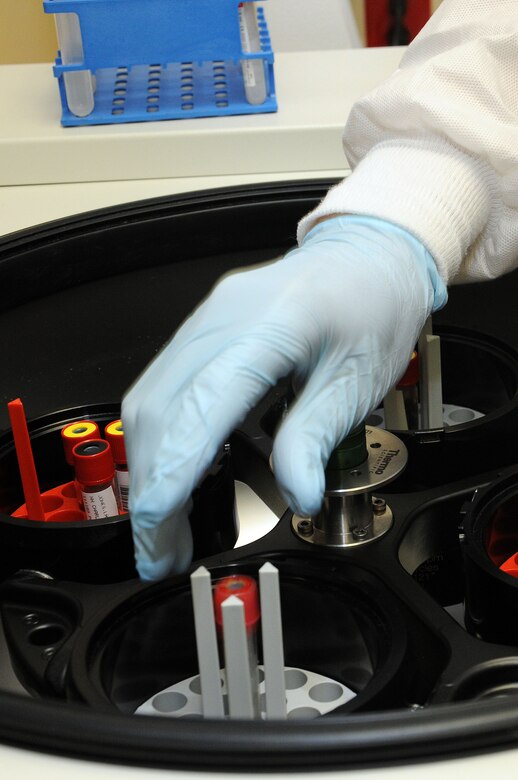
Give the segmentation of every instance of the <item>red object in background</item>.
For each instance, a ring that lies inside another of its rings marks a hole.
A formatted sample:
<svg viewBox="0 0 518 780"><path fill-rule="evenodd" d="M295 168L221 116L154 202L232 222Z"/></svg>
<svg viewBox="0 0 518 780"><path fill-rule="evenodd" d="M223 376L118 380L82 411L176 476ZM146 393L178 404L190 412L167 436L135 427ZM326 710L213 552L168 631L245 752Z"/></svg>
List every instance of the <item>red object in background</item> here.
<svg viewBox="0 0 518 780"><path fill-rule="evenodd" d="M393 22L393 18L390 12L391 0L365 0L366 41L368 47L385 46L389 45L389 32ZM404 23L409 32L410 40L414 38L431 16L431 5L430 0L407 0L406 4L407 8L404 19Z"/></svg>

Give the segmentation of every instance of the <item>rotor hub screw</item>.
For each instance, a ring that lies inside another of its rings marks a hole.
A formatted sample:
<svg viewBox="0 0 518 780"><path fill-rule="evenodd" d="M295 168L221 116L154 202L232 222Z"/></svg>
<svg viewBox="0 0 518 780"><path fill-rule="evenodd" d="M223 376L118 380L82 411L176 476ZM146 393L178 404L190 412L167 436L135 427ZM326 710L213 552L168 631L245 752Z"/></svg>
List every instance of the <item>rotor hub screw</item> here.
<svg viewBox="0 0 518 780"><path fill-rule="evenodd" d="M306 518L300 520L297 525L297 529L300 534L306 536L311 535L313 531L313 523L310 518Z"/></svg>

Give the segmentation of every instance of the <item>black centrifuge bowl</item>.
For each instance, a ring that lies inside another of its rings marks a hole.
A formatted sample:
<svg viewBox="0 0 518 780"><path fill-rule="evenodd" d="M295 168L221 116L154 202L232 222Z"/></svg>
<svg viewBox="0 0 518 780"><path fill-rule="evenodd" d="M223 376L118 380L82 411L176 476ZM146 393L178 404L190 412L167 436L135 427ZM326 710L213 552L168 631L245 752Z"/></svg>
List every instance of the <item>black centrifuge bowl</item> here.
<svg viewBox="0 0 518 780"><path fill-rule="evenodd" d="M312 181L259 186L182 195L102 210L23 231L0 240L0 358L3 369L0 381L0 435L9 430L5 403L21 395L30 419L77 407L119 403L123 392L179 324L226 270L275 258L294 245L297 220L318 203L333 181ZM407 626L410 657L426 665L435 646L438 653L435 688L427 693L431 705L330 715L308 722L173 721L156 717L139 718L115 711L110 701L87 707L83 702L35 699L0 692L0 740L11 745L87 758L170 767L225 769L321 769L434 759L515 747L518 736L518 699L512 696L497 700L455 701L455 690L467 669L509 661L517 648L488 644L470 635L449 616L440 604L398 559L403 546L405 560L411 560L412 523L426 530L425 558L440 543L435 529L448 525L448 544L453 543L456 507L480 485L492 480L500 466L509 464L510 448L499 450L491 440L492 475L474 470L457 485L429 482L425 492L391 492L396 525L391 533L359 554L335 554L384 584ZM447 308L434 317L438 325L482 332L503 343L513 354L518 345L518 310L514 304L515 279L508 278L483 285L453 288ZM270 440L262 424L276 404L283 408L283 390L274 392L238 435L233 453L239 478L249 482L281 516L283 508L265 468ZM254 545L207 559L208 567L230 566L257 556L279 560L288 555L311 556L316 565L329 566L327 555L309 549L290 532L290 518L284 515L275 530ZM164 587L176 587L177 580L147 589L137 583L84 586L98 589L96 603L104 610ZM97 636L91 622L101 618L94 614L80 622L73 638L77 652ZM469 438L469 425L462 429L465 448L483 447L486 435L481 424ZM75 600L78 583L50 583ZM443 519L443 501L455 508ZM259 456L244 457L249 445ZM514 417L511 422L506 431L513 436ZM514 389L507 398L513 407Z"/></svg>

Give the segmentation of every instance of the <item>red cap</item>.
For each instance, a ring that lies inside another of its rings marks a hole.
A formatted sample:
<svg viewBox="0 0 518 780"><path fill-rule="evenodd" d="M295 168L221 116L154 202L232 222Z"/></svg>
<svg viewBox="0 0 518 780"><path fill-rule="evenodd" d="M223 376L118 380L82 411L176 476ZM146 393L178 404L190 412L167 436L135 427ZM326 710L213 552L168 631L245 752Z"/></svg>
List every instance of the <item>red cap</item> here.
<svg viewBox="0 0 518 780"><path fill-rule="evenodd" d="M75 445L83 441L100 438L100 434L98 426L95 422L88 420L80 420L62 427L61 436L66 460L69 465L74 465L74 461L72 451Z"/></svg>
<svg viewBox="0 0 518 780"><path fill-rule="evenodd" d="M81 483L87 485L93 485L106 483L111 481L114 477L114 465L109 442L99 439L81 442L73 447L73 455L76 479Z"/></svg>
<svg viewBox="0 0 518 780"><path fill-rule="evenodd" d="M219 580L216 584L214 592L214 607L216 624L221 628L223 623L222 612L222 603L231 596L236 596L243 602L244 606L245 625L247 629L253 628L259 620L260 616L259 599L256 581L252 577L245 575L233 575Z"/></svg>
<svg viewBox="0 0 518 780"><path fill-rule="evenodd" d="M124 439L124 434L121 420L119 419L108 424L105 428L105 438L110 444L114 462L118 464L126 464L127 462Z"/></svg>
<svg viewBox="0 0 518 780"><path fill-rule="evenodd" d="M399 389L416 385L419 381L419 361L417 352L414 350L407 368L405 372L397 384L397 389Z"/></svg>

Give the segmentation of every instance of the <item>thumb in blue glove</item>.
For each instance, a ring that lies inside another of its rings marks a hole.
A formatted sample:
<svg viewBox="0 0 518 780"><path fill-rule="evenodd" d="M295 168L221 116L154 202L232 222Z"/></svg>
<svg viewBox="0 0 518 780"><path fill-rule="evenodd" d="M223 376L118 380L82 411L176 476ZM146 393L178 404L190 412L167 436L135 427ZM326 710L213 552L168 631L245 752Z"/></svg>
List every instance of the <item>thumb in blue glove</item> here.
<svg viewBox="0 0 518 780"><path fill-rule="evenodd" d="M298 373L304 387L276 435L273 452L274 471L281 490L293 510L304 517L315 514L321 505L325 481L324 468L334 447L376 407L405 370L421 328L429 314L446 303L447 291L426 248L408 232L387 222L367 217L341 216L324 221L311 230L301 246L280 260L252 270L233 273L225 277L170 341L126 395L122 410L131 479L130 506L138 570L143 579L154 579L186 569L190 560L191 541L187 518L189 497L216 455L223 441L271 386L290 372Z"/></svg>

